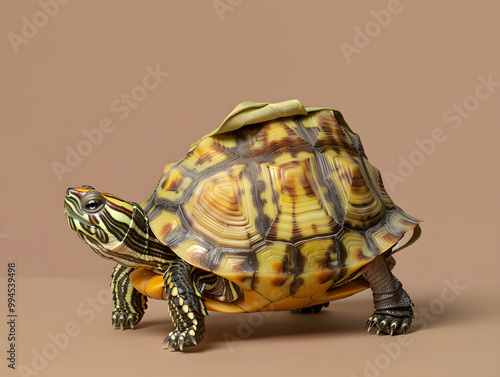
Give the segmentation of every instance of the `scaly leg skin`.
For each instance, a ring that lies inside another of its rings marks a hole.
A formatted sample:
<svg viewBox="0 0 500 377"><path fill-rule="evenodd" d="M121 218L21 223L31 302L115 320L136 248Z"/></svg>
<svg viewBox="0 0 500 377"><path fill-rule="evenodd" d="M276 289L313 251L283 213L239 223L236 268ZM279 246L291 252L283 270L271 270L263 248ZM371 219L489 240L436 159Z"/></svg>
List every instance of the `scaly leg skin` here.
<svg viewBox="0 0 500 377"><path fill-rule="evenodd" d="M118 264L117 264L114 269L110 286L115 304L114 310L112 314L112 323L113 329L119 329L123 330L127 328L133 329L141 320L147 307L147 297L138 292L132 285L129 278L129 274L135 269Z"/></svg>
<svg viewBox="0 0 500 377"><path fill-rule="evenodd" d="M366 325L368 333L372 327L376 327L378 335L382 332L390 335L399 334L405 334L410 327L413 317L413 303L399 281L390 271L385 260L382 256L378 256L370 263L363 268L363 276L369 283L372 290L375 310L373 314L368 320Z"/></svg>
<svg viewBox="0 0 500 377"><path fill-rule="evenodd" d="M303 308L291 311L294 313L308 314L319 313L322 309L327 307L329 306L329 302L321 304L320 304Z"/></svg>
<svg viewBox="0 0 500 377"><path fill-rule="evenodd" d="M182 351L184 347L194 346L198 344L203 340L205 333L205 318L208 314L201 295L204 286L197 287L191 274L193 267L180 259L174 261L165 273L164 278L166 292L170 315L174 324L175 328L165 339L163 343L163 348L172 351L178 350Z"/></svg>

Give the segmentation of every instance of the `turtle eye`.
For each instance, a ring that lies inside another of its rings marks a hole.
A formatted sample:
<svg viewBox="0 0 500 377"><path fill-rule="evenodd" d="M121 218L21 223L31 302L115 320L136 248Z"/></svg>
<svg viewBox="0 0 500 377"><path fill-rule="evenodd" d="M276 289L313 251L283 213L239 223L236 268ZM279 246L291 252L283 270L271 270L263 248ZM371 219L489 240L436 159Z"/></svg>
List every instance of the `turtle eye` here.
<svg viewBox="0 0 500 377"><path fill-rule="evenodd" d="M100 202L99 201L95 199L90 199L86 204L86 210L91 211L91 212L96 211L100 204Z"/></svg>
<svg viewBox="0 0 500 377"><path fill-rule="evenodd" d="M81 201L82 210L88 213L95 213L100 211L104 207L106 200L101 194L95 191L89 191L84 194Z"/></svg>

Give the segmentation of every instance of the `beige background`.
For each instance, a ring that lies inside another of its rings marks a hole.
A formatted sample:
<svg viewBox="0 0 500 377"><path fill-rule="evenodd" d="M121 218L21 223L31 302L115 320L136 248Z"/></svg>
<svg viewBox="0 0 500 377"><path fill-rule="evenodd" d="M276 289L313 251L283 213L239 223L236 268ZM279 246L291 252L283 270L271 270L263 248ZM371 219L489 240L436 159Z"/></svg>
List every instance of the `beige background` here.
<svg viewBox="0 0 500 377"><path fill-rule="evenodd" d="M500 351L498 226L500 57L500 3L496 1L252 1L246 0L162 1L73 1L63 4L48 0L36 1L0 1L1 103L0 229L1 271L0 302L6 316L7 262L17 263L17 371L10 370L2 357L1 375L23 375L58 376L212 375L227 376L283 375L374 376L498 376ZM183 354L161 351L161 341L172 328L165 303L152 301L142 325L135 331L112 332L110 321L111 304L107 288L113 263L98 258L66 225L62 202L67 187L88 184L139 203L151 194L165 164L183 156L193 141L218 126L231 109L241 101L280 101L294 98L309 106L329 106L341 110L351 127L360 134L371 162L382 170L390 195L407 213L424 219L422 240L397 256L396 273L416 303L417 316L410 336L390 338L364 334L364 324L372 309L369 291L336 303L315 317L279 313L243 316L212 313L207 320L207 338L201 346ZM83 130L90 132L109 118L113 126L90 149ZM57 177L53 164L67 165L68 148L88 153ZM8 348L6 320L2 320L0 341L3 356ZM138 101L126 114L120 98L132 94ZM156 82L147 78L148 68L166 73ZM403 159L419 166L404 166ZM418 150L424 144L427 154Z"/></svg>

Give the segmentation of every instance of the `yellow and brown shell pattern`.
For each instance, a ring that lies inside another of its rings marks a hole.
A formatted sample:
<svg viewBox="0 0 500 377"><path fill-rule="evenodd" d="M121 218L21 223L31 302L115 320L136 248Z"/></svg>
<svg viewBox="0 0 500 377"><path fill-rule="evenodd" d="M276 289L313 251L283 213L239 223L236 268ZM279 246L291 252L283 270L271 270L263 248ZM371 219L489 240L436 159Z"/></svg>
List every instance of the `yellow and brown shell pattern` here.
<svg viewBox="0 0 500 377"><path fill-rule="evenodd" d="M323 110L246 126L231 132L212 135L201 140L185 158L166 166L156 191L144 206L150 220L150 227L159 240L172 248L176 254L195 267L213 272L237 284L245 296L231 303L205 298L207 309L229 312L248 312L262 310L291 310L342 298L367 288L360 275L360 269L377 255L389 250L420 221L407 215L394 204L383 187L380 172L368 162L359 138L346 124L340 112L333 110ZM149 296L162 296L162 279L157 276L158 291ZM147 280L154 276L152 271L136 271ZM148 294L143 286L140 291Z"/></svg>

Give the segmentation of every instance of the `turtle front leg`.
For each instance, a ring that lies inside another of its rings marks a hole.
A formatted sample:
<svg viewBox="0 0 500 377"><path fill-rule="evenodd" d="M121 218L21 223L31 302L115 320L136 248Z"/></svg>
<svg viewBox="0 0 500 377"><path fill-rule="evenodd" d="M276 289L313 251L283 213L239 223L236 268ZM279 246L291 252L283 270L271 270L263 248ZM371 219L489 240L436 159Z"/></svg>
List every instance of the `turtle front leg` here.
<svg viewBox="0 0 500 377"><path fill-rule="evenodd" d="M201 296L204 286L197 286L192 275L193 267L180 259L174 261L164 274L164 280L169 310L175 329L165 339L163 343L163 349L167 348L171 351L178 350L182 351L184 347L194 346L198 344L203 340L205 333L205 318L208 314Z"/></svg>
<svg viewBox="0 0 500 377"><path fill-rule="evenodd" d="M391 335L405 333L410 327L413 317L412 301L400 282L390 271L385 260L382 256L378 256L370 263L363 268L363 275L370 285L372 290L375 310L373 314L367 321L367 331L369 332L374 325L377 329L377 334L383 332Z"/></svg>
<svg viewBox="0 0 500 377"><path fill-rule="evenodd" d="M117 264L114 269L110 286L115 304L115 307L112 316L112 323L113 329L119 329L123 330L126 328L134 329L134 325L137 325L141 320L147 307L147 297L138 292L132 285L130 281L129 274L135 269L118 264Z"/></svg>

